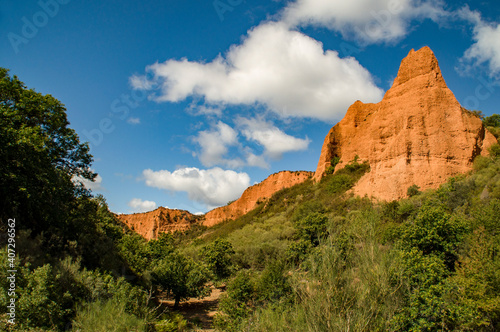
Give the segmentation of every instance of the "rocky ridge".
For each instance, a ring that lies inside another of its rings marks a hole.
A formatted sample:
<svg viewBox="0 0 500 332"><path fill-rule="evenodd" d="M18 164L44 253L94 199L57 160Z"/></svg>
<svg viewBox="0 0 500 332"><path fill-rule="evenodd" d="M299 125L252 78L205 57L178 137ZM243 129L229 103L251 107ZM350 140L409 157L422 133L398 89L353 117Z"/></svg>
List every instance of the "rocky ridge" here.
<svg viewBox="0 0 500 332"><path fill-rule="evenodd" d="M313 176L314 172L298 171L293 172L289 171L283 171L271 175L263 181L250 187L245 190L239 199L225 206L217 208L208 212L205 216L203 223L206 226L212 226L226 220L233 220L247 213L256 207L260 203L271 197L276 192L282 189L287 188L305 181Z"/></svg>
<svg viewBox="0 0 500 332"><path fill-rule="evenodd" d="M118 219L125 223L129 228L148 240L152 239L156 239L159 234L180 231L188 230L192 224L198 221L199 217L194 215L187 211L181 210L169 209L164 207L160 207L153 211L143 213L125 214L117 215Z"/></svg>
<svg viewBox="0 0 500 332"><path fill-rule="evenodd" d="M130 214L123 214L116 216L131 229L147 239L155 239L160 233L165 232L183 231L189 229L193 223L199 223L206 226L212 226L227 220L233 220L247 213L269 198L276 192L282 189L287 188L311 178L314 173L303 171L283 171L271 175L263 181L248 188L244 191L240 198L229 204L212 210L207 213L203 216L196 216L184 210L174 210L161 207L151 212Z"/></svg>

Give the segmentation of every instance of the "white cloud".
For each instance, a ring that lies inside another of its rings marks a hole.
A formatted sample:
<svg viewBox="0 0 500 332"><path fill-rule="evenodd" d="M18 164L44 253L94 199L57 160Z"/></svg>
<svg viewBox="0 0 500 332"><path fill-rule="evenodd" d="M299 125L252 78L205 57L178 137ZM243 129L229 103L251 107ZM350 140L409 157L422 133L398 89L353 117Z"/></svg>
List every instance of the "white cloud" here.
<svg viewBox="0 0 500 332"><path fill-rule="evenodd" d="M224 157L228 152L228 147L237 145L238 143L237 132L228 125L220 121L210 130L202 131L198 133L198 136L194 138L194 141L200 145L201 151L199 158L203 165L209 167L217 165L223 165L234 168L243 166L243 161L236 159L225 159Z"/></svg>
<svg viewBox="0 0 500 332"><path fill-rule="evenodd" d="M85 188L94 192L101 191L105 190L105 189L102 185L103 178L102 180L102 178L98 173L96 177L93 182L89 180L82 177L78 176L73 177L73 182L80 182Z"/></svg>
<svg viewBox="0 0 500 332"><path fill-rule="evenodd" d="M156 209L157 205L154 201L142 200L138 198L133 199L127 203L129 207L133 208L133 212L147 212Z"/></svg>
<svg viewBox="0 0 500 332"><path fill-rule="evenodd" d="M149 90L153 88L153 82L147 79L146 77L137 75L134 75L129 78L129 82L132 87L133 88L137 90Z"/></svg>
<svg viewBox="0 0 500 332"><path fill-rule="evenodd" d="M222 109L219 107L212 107L204 105L191 105L188 109L189 112L194 115L203 115L214 116L218 117L222 116Z"/></svg>
<svg viewBox="0 0 500 332"><path fill-rule="evenodd" d="M255 155L249 148L246 154L246 162L248 166L264 168L268 169L270 166L266 159L263 155Z"/></svg>
<svg viewBox="0 0 500 332"><path fill-rule="evenodd" d="M130 117L127 119L127 123L135 125L138 124L140 124L140 118L134 117Z"/></svg>
<svg viewBox="0 0 500 332"><path fill-rule="evenodd" d="M245 173L239 173L229 170L224 170L217 167L211 169L201 170L197 168L182 168L172 172L165 170L155 171L148 169L143 171L143 176L147 186L153 187L166 190L180 192L178 191L187 192L190 199L207 205L210 208L223 205L232 200L237 199L250 184L250 177Z"/></svg>
<svg viewBox="0 0 500 332"><path fill-rule="evenodd" d="M286 7L282 14L284 20L290 27L310 25L323 26L341 33L346 38L352 38L364 43L390 42L398 40L407 35L410 24L413 20L421 20L427 18L437 21L448 14L443 8L443 3L439 0L353 0L346 1L334 0L327 1L323 0L297 0Z"/></svg>
<svg viewBox="0 0 500 332"><path fill-rule="evenodd" d="M462 61L476 66L484 64L488 64L490 70L492 75L493 76L500 73L500 24L493 25L487 24L479 20L474 29L474 37L475 42L465 53Z"/></svg>
<svg viewBox="0 0 500 332"><path fill-rule="evenodd" d="M242 134L248 139L256 142L263 146L265 150L264 153L274 159L278 159L281 158L282 154L288 152L306 150L311 142L308 138L302 139L291 136L285 133L271 123L259 118L248 119L248 118L239 117L236 121L241 128Z"/></svg>
<svg viewBox="0 0 500 332"><path fill-rule="evenodd" d="M336 51L324 51L321 43L297 31L291 31L287 25L280 22L266 22L248 31L248 35L240 45L233 45L224 58L220 56L208 63L188 61L187 59L178 60L169 60L163 63L157 63L147 67L147 71L152 74L154 82L161 88L160 95L156 97L157 101L177 102L193 96L202 97L209 105L232 104L242 104L251 105L258 103L284 117L294 116L315 118L330 122L342 118L349 106L358 99L368 102L377 102L383 97L383 91L376 87L369 72L352 57L341 59Z"/></svg>

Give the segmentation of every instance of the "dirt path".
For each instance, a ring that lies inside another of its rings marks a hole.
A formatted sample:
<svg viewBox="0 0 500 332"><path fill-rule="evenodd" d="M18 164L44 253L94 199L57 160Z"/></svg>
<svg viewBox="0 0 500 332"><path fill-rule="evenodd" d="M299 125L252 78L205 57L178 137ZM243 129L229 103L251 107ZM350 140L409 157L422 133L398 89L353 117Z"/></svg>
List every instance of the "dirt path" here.
<svg viewBox="0 0 500 332"><path fill-rule="evenodd" d="M198 321L200 327L199 331L215 331L212 328L213 316L217 313L217 309L220 296L224 291L218 288L212 287L210 296L200 299L192 299L180 303L178 311L180 313L190 322L197 323ZM174 301L161 301L169 307L173 309Z"/></svg>

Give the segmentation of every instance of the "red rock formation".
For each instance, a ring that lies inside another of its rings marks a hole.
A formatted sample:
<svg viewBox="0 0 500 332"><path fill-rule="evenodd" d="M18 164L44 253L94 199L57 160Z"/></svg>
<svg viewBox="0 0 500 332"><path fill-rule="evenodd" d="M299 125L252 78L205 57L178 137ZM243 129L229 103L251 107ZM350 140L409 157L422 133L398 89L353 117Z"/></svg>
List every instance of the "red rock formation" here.
<svg viewBox="0 0 500 332"><path fill-rule="evenodd" d="M174 210L161 207L151 212L130 214L122 214L117 216L119 220L125 223L128 227L148 240L152 239L156 239L159 234L166 232L184 231L190 228L193 223L200 222L206 226L212 226L227 220L233 220L245 214L255 208L259 202L271 197L275 192L302 182L312 177L313 172L298 171L294 172L286 171L273 174L262 182L247 188L239 199L225 206L217 208L200 217L193 215L187 211L181 210Z"/></svg>
<svg viewBox="0 0 500 332"><path fill-rule="evenodd" d="M189 229L199 218L184 210L174 210L162 207L156 208L156 210L144 213L126 214L117 215L118 219L125 223L129 228L148 240L152 239L156 239L159 234L178 231L183 231Z"/></svg>
<svg viewBox="0 0 500 332"><path fill-rule="evenodd" d="M276 192L282 189L287 188L302 182L312 177L313 172L298 171L294 172L287 171L283 171L271 175L260 183L247 188L239 199L228 205L214 209L206 214L203 223L206 226L212 226L229 219L233 220L247 213L256 207L258 202L269 198Z"/></svg>
<svg viewBox="0 0 500 332"><path fill-rule="evenodd" d="M345 117L331 129L325 139L314 180L320 180L334 157L340 157L340 163L336 166L336 170L340 169L357 155L361 161L368 161L371 168L370 172L364 175L354 188L355 194L372 196L384 200L393 200L405 197L408 187L414 184L418 185L421 189L436 188L450 177L469 171L476 156L487 154L486 148L496 142L494 136L485 129L480 119L462 107L447 86L443 78L436 58L428 46L416 51L412 50L402 62L398 74L391 89L387 91L382 101L376 104L365 104L359 101L355 102L348 110Z"/></svg>

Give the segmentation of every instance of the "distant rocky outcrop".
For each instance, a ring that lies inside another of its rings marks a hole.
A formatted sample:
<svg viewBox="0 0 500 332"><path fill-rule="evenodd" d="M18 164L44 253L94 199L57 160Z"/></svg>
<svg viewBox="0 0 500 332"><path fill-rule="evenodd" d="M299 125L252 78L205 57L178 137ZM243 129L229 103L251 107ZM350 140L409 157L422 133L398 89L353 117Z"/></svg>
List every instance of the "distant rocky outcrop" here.
<svg viewBox="0 0 500 332"><path fill-rule="evenodd" d="M349 108L344 118L330 130L324 141L314 180L320 180L334 158L339 161L335 169L341 169L358 155L360 161L367 161L372 169L361 178L354 188L354 193L361 196L366 195L384 200L393 200L405 197L409 186L415 184L422 189L436 188L450 177L469 171L476 156L487 154L487 148L496 142L494 136L486 130L479 118L462 107L444 81L436 58L430 48L425 47L417 51L412 50L402 62L398 74L391 89L387 91L382 101L376 104L367 104L357 101Z"/></svg>
<svg viewBox="0 0 500 332"><path fill-rule="evenodd" d="M211 210L203 216L196 216L187 211L181 210L174 210L161 207L153 211L143 213L127 214L121 214L117 216L123 223L146 239L156 239L159 234L166 232L184 231L189 229L195 222L207 226L212 226L227 220L233 220L247 213L256 207L260 202L264 202L276 192L280 190L303 182L313 176L314 172L296 171L284 171L271 175L263 181L248 188L244 191L241 197L228 205Z"/></svg>
<svg viewBox="0 0 500 332"><path fill-rule="evenodd" d="M206 226L212 226L226 220L233 220L247 213L256 207L259 202L263 202L279 190L290 187L303 182L312 177L314 173L312 172L300 171L283 171L271 175L263 181L250 187L245 190L240 198L233 202L225 206L217 208L208 212L205 216L203 223Z"/></svg>
<svg viewBox="0 0 500 332"><path fill-rule="evenodd" d="M164 207L160 207L153 211L143 213L125 214L117 215L118 219L128 226L129 228L148 240L152 239L156 239L159 234L180 231L189 230L192 224L198 221L199 217L196 216L187 211L170 209Z"/></svg>

